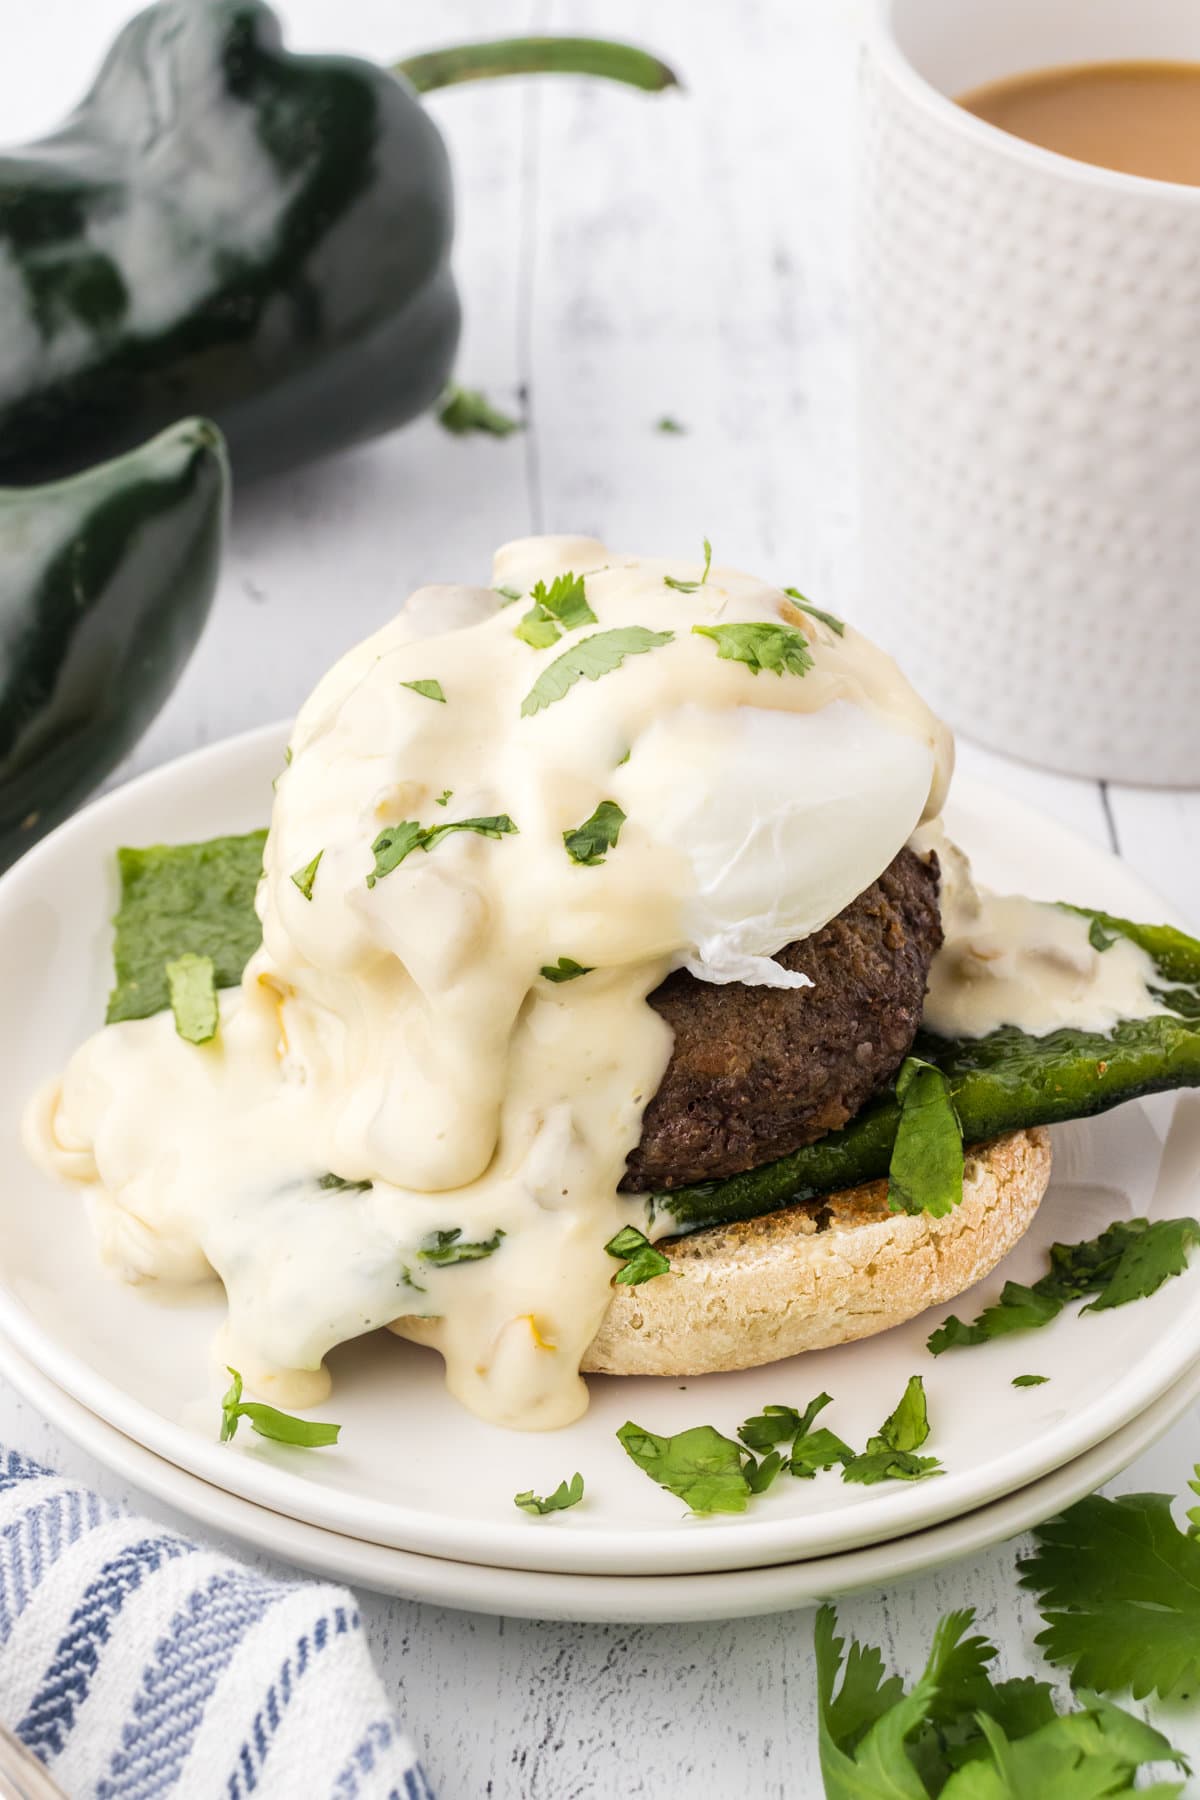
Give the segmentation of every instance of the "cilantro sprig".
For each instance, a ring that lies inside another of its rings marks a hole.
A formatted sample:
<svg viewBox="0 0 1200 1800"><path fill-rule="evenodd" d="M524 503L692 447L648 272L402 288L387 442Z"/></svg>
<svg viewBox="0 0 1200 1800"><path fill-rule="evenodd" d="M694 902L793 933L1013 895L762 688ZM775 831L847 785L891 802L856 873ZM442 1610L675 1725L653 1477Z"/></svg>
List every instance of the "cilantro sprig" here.
<svg viewBox="0 0 1200 1800"><path fill-rule="evenodd" d="M814 605L795 587L787 587L783 591L794 603L801 610L820 621L835 632L839 637L845 634L845 624L840 618Z"/></svg>
<svg viewBox="0 0 1200 1800"><path fill-rule="evenodd" d="M637 625L615 628L595 633L573 645L544 669L522 702L521 717L534 716L562 699L580 679L595 681L620 668L626 657L643 654L671 642L675 634L671 631L655 631Z"/></svg>
<svg viewBox="0 0 1200 1800"><path fill-rule="evenodd" d="M602 800L591 816L578 827L563 832L563 841L570 859L581 866L598 866L604 862L608 851L617 847L621 829L626 821L626 815L614 801Z"/></svg>
<svg viewBox="0 0 1200 1800"><path fill-rule="evenodd" d="M513 634L536 650L546 648L558 641L563 634L598 620L586 597L584 579L569 572L555 578L548 588L543 581L537 582L530 594L533 605L520 621Z"/></svg>
<svg viewBox="0 0 1200 1800"><path fill-rule="evenodd" d="M637 1227L628 1224L615 1234L603 1247L609 1255L624 1262L624 1266L613 1278L616 1284L636 1286L670 1271L670 1262L667 1256L655 1247Z"/></svg>
<svg viewBox="0 0 1200 1800"><path fill-rule="evenodd" d="M1142 1720L1094 1694L1082 1692L1078 1708L1059 1715L1047 1683L1021 1678L995 1682L990 1669L997 1649L981 1636L967 1636L975 1617L971 1607L945 1616L936 1628L926 1668L909 1692L900 1675L887 1672L879 1648L838 1638L836 1611L826 1604L815 1621L819 1754L826 1800L922 1800L940 1794L943 1800L1090 1800L1135 1794L1138 1771L1155 1763L1171 1763L1187 1773L1188 1764L1163 1735ZM1162 1800L1182 1790L1171 1782L1150 1790Z"/></svg>
<svg viewBox="0 0 1200 1800"><path fill-rule="evenodd" d="M1095 1238L1070 1244L1054 1243L1049 1250L1050 1270L1031 1286L1006 1281L998 1301L983 1310L970 1325L951 1314L930 1336L927 1347L936 1356L949 1349L977 1344L1015 1332L1039 1328L1053 1320L1070 1301L1090 1294L1096 1296L1083 1311L1107 1310L1153 1294L1168 1279L1186 1271L1188 1250L1200 1243L1200 1222L1187 1216L1165 1220L1117 1220Z"/></svg>
<svg viewBox="0 0 1200 1800"><path fill-rule="evenodd" d="M664 584L675 591L686 594L694 593L707 583L711 569L712 553L711 543L707 537L703 539L704 557L703 573L699 580L688 580L664 575Z"/></svg>
<svg viewBox="0 0 1200 1800"><path fill-rule="evenodd" d="M895 1080L895 1091L901 1110L889 1168L888 1201L889 1211L943 1217L959 1204L963 1196L964 1165L963 1134L946 1076L933 1065L912 1055L906 1058Z"/></svg>
<svg viewBox="0 0 1200 1800"><path fill-rule="evenodd" d="M714 641L719 659L735 661L746 665L755 676L761 671L770 671L781 677L786 673L803 677L814 665L805 635L797 627L766 622L750 622L706 626L697 624L692 626L692 633Z"/></svg>
<svg viewBox="0 0 1200 1800"><path fill-rule="evenodd" d="M233 1379L221 1402L222 1414L220 1440L223 1444L234 1437L241 1419L246 1417L256 1433L270 1440L300 1447L322 1447L337 1443L341 1427L337 1424L301 1419L267 1404L243 1401L243 1379L238 1371L230 1367L226 1370Z"/></svg>
<svg viewBox="0 0 1200 1800"><path fill-rule="evenodd" d="M1095 1493L1035 1530L1036 1550L1017 1564L1023 1586L1035 1591L1046 1628L1036 1639L1049 1662L1069 1666L1073 1684L1108 1691L1130 1689L1137 1700L1155 1691L1161 1696L1197 1689L1200 1670L1200 1508L1189 1512L1189 1530L1176 1526L1167 1494L1131 1494L1112 1499ZM1200 1464L1189 1487L1200 1494Z"/></svg>
<svg viewBox="0 0 1200 1800"><path fill-rule="evenodd" d="M555 1511L563 1511L577 1504L583 1499L585 1489L583 1476L577 1471L569 1481L565 1480L547 1497L536 1497L531 1489L514 1495L514 1504L523 1511L538 1516L544 1516Z"/></svg>
<svg viewBox="0 0 1200 1800"><path fill-rule="evenodd" d="M219 1005L216 992L214 963L211 958L188 952L165 964L170 1004L178 1037L197 1045L209 1042L216 1034L219 1023Z"/></svg>
<svg viewBox="0 0 1200 1800"><path fill-rule="evenodd" d="M377 882L396 868L415 850L431 851L446 837L459 831L469 831L491 839L518 833L518 828L508 814L452 821L432 826L423 826L417 821L403 821L382 831L371 846L376 865L366 879L367 888L373 888Z"/></svg>

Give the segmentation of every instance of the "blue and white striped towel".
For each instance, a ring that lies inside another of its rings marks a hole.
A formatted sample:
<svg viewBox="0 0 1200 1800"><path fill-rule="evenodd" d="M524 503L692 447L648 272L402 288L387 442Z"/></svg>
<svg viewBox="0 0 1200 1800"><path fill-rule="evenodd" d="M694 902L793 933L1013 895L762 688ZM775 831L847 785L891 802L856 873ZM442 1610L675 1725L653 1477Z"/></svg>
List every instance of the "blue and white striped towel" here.
<svg viewBox="0 0 1200 1800"><path fill-rule="evenodd" d="M432 1800L432 1794L373 1668L353 1595L343 1587L312 1581L275 1579L137 1517L14 1452L0 1448L0 1721L41 1761L69 1800L248 1800Z"/></svg>

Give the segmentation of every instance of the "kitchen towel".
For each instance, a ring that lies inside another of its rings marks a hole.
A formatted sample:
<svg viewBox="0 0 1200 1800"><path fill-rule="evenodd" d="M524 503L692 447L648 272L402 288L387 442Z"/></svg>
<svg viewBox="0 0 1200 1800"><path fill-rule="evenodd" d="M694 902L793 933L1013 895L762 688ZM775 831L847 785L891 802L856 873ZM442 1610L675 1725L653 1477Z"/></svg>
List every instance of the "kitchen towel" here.
<svg viewBox="0 0 1200 1800"><path fill-rule="evenodd" d="M346 1588L318 1581L272 1577L124 1511L15 1452L0 1448L0 1722L41 1761L68 1800L327 1800L432 1800L431 1791L374 1670L353 1595Z"/></svg>

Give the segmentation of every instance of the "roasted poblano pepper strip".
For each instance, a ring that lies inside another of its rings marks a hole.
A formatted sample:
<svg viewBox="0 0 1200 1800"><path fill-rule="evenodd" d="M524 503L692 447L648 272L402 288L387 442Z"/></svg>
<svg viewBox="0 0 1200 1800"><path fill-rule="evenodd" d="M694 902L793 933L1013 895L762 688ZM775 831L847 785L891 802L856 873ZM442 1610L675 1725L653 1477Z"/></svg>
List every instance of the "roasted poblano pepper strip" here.
<svg viewBox="0 0 1200 1800"><path fill-rule="evenodd" d="M1171 927L1143 925L1084 908L1072 908L1109 933L1129 937L1150 955L1162 984L1157 990L1170 1013L1120 1023L1107 1035L1062 1029L1038 1038L1006 1026L978 1040L947 1040L922 1031L913 1051L946 1074L967 1146L1012 1130L1087 1116L1158 1090L1200 1085L1200 942ZM899 1117L895 1093L880 1096L844 1128L771 1164L719 1182L705 1183L651 1196L657 1214L670 1214L682 1231L756 1215L887 1175Z"/></svg>
<svg viewBox="0 0 1200 1800"><path fill-rule="evenodd" d="M202 630L215 589L228 502L228 474L220 432L202 419L182 422L125 456L50 486L0 490L0 867L6 866L74 808L133 747L172 690Z"/></svg>
<svg viewBox="0 0 1200 1800"><path fill-rule="evenodd" d="M393 73L363 60L285 52L275 15L257 0L162 0L131 20L116 40L90 91L62 128L45 140L0 156L0 295L5 347L0 379L0 482L21 483L60 475L124 450L190 410L213 416L226 434L238 477L295 464L402 424L433 404L448 379L459 335L459 305L449 267L453 206L447 151L416 90L517 70L570 68L648 87L670 85L674 76L646 53L587 40L520 40L416 57Z"/></svg>

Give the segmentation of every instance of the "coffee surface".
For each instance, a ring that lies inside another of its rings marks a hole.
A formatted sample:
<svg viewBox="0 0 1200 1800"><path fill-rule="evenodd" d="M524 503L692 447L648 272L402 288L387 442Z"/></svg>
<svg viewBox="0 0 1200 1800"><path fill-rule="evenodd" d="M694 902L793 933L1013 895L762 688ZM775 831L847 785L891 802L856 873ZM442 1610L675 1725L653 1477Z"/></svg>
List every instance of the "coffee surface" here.
<svg viewBox="0 0 1200 1800"><path fill-rule="evenodd" d="M1190 185L1200 185L1200 62L1135 61L1088 64L1034 71L980 87L958 97L959 104L973 114L1029 142L1077 160L1133 174Z"/></svg>

